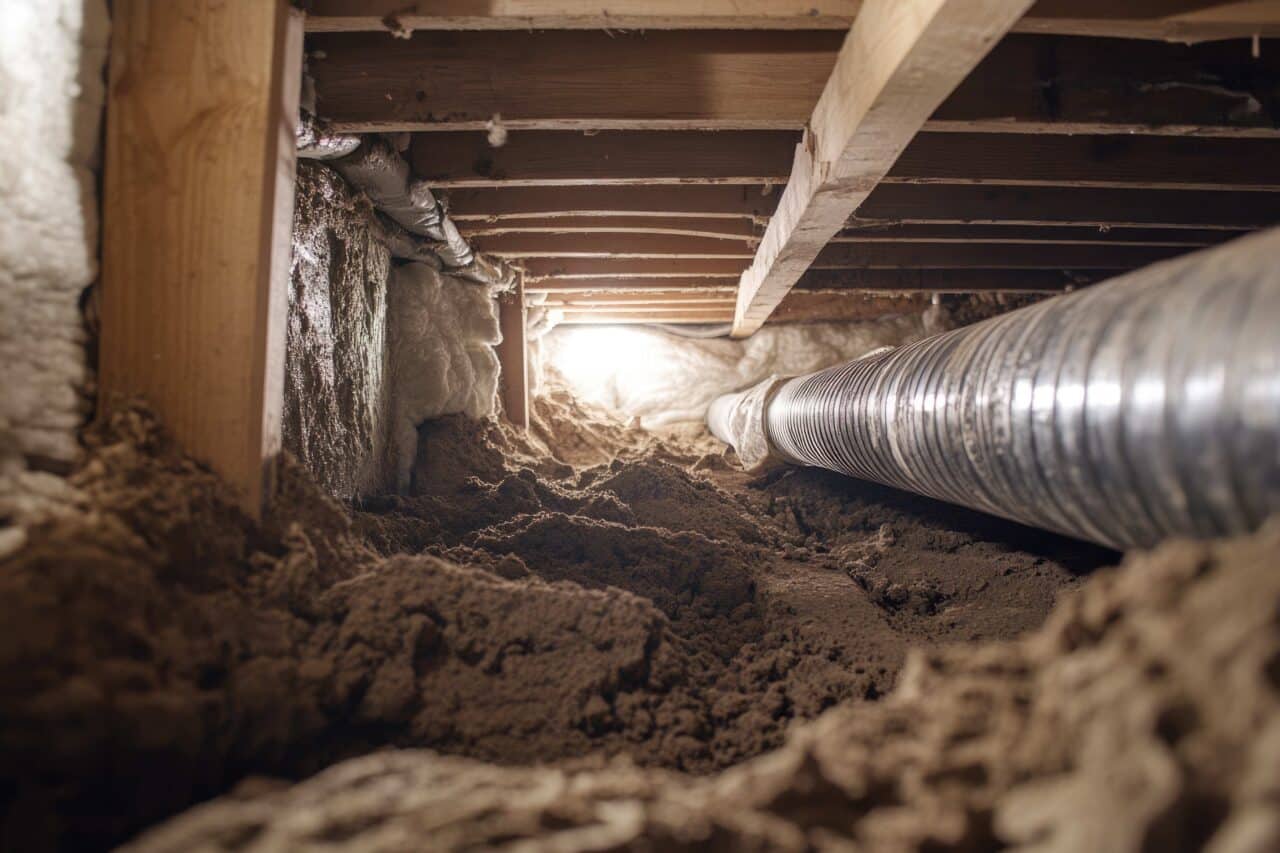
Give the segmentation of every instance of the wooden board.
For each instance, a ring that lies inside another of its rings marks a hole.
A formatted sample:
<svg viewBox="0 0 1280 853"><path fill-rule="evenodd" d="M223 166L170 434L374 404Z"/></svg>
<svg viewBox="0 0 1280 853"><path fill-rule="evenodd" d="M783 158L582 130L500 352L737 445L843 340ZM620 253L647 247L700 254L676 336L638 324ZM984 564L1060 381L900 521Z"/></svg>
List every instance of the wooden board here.
<svg viewBox="0 0 1280 853"><path fill-rule="evenodd" d="M655 184L740 184L785 183L798 133L793 131L602 131L590 134L572 131L531 131L513 131L501 147L490 146L485 133L415 133L412 145L412 160L416 174L430 181L433 188Z"/></svg>
<svg viewBox="0 0 1280 853"><path fill-rule="evenodd" d="M1018 35L1004 39L941 107L926 126L926 130L995 133L1142 134L1151 135L1280 138L1280 104L1275 95L1280 81L1280 43L1262 42L1259 59L1252 58L1248 43L1236 41L1189 46L1139 41L1116 41Z"/></svg>
<svg viewBox="0 0 1280 853"><path fill-rule="evenodd" d="M1280 191L1280 163L1274 140L1111 135L1091 136L1038 136L1015 134L922 133L915 139L882 182L888 183L986 184L1012 186L1060 186L1147 189Z"/></svg>
<svg viewBox="0 0 1280 853"><path fill-rule="evenodd" d="M770 216L776 206L781 191L765 187L727 186L692 186L569 187L559 188L524 187L453 190L447 193L450 216L458 223L480 220L490 223L523 218L575 218L612 216L653 217L669 220L680 218L739 218L752 219Z"/></svg>
<svg viewBox="0 0 1280 853"><path fill-rule="evenodd" d="M302 20L283 0L229 0L216 4L191 0L119 0L114 4L106 140L100 358L100 384L104 405L117 396L142 396L187 450L218 472L237 492L249 512L260 513L272 490L271 476L281 443L284 356L294 177L294 133L301 76Z"/></svg>
<svg viewBox="0 0 1280 853"><path fill-rule="evenodd" d="M843 229L831 243L849 242L868 243L962 243L978 242L991 245L1047 245L1160 246L1194 248L1216 245L1249 232L1211 229L1185 229L1041 225L1035 226L996 224L991 225L947 224L933 225L870 225Z"/></svg>
<svg viewBox="0 0 1280 853"><path fill-rule="evenodd" d="M527 314L522 280L517 276L516 290L499 297L499 320L502 340L496 348L500 366L500 389L505 418L515 426L527 430L529 426L529 391L527 325Z"/></svg>
<svg viewBox="0 0 1280 853"><path fill-rule="evenodd" d="M319 116L332 120L339 131L484 130L496 114L508 129L693 129L800 130L828 74L843 33L830 31L776 32L735 31L689 32L540 31L536 32L422 32L407 40L371 33L313 35L309 71L315 79Z"/></svg>
<svg viewBox="0 0 1280 853"><path fill-rule="evenodd" d="M565 324L596 324L613 325L662 323L667 324L726 324L731 322L733 314L732 305L724 308L702 309L675 309L668 311L652 311L644 313L593 311L565 311L559 321Z"/></svg>
<svg viewBox="0 0 1280 853"><path fill-rule="evenodd" d="M798 147L789 182L750 267L741 277L733 336L748 336L759 328L832 237L888 171L933 112L1031 4L1025 0L868 0L855 20L806 129L804 142Z"/></svg>
<svg viewBox="0 0 1280 853"><path fill-rule="evenodd" d="M496 29L501 30L562 29L848 29L860 4L859 0L701 0L613 0L603 11L598 0L459 0L407 2L403 0L310 0L309 30L320 32ZM1276 0L1136 0L1039 0L1015 26L1014 31L1070 35L1114 36L1184 42L1278 34Z"/></svg>
<svg viewBox="0 0 1280 853"><path fill-rule="evenodd" d="M885 223L944 224L1070 225L1104 227L1142 227L1247 230L1280 224L1280 194L1245 192L1214 192L1107 189L1088 188L882 185L872 193L850 224L880 225Z"/></svg>
<svg viewBox="0 0 1280 853"><path fill-rule="evenodd" d="M855 241L832 243L819 252L810 268L817 269L1099 269L1129 270L1188 252L1186 247L1041 245L991 245L979 243L902 244L863 243Z"/></svg>
<svg viewBox="0 0 1280 853"><path fill-rule="evenodd" d="M734 258L712 259L646 258L607 258L533 258L520 263L531 281L545 278L658 277L672 277L681 278L696 277L737 279L745 260Z"/></svg>
<svg viewBox="0 0 1280 853"><path fill-rule="evenodd" d="M763 233L763 227L746 218L712 218L674 217L669 219L653 216L588 216L584 217L545 217L500 219L492 223L468 219L458 223L459 232L470 238L517 235L657 234L686 237L701 237L739 242L749 239L758 239Z"/></svg>
<svg viewBox="0 0 1280 853"><path fill-rule="evenodd" d="M736 276L727 276L718 278L658 276L649 277L639 276L623 277L547 278L527 281L525 287L526 293L547 293L551 294L601 292L614 293L721 292L733 295L736 291Z"/></svg>
<svg viewBox="0 0 1280 853"><path fill-rule="evenodd" d="M597 29L622 30L692 29L822 29L847 30L860 5L860 0L611 0L606 7L597 0L420 0L416 3L403 0L310 0L312 13L308 25L313 32L345 32L398 29L467 30Z"/></svg>
<svg viewBox="0 0 1280 853"><path fill-rule="evenodd" d="M1060 292L1095 282L1115 274L1108 270L1024 270L972 268L962 269L859 270L845 269L836 270L814 269L807 271L787 298L799 291L812 290L822 291L831 290L908 293L975 293L980 292L1013 293Z"/></svg>
<svg viewBox="0 0 1280 853"><path fill-rule="evenodd" d="M751 259L754 243L711 238L645 234L572 234L568 235L524 234L509 234L474 238L472 244L475 249L491 256L515 259L550 257L652 257L709 258L730 258Z"/></svg>

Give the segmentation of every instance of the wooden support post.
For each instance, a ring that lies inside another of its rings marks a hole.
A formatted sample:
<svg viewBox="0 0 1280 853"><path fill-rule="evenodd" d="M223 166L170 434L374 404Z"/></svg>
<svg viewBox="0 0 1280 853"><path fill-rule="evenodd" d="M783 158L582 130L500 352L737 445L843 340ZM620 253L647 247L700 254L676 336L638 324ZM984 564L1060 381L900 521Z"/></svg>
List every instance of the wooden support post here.
<svg viewBox="0 0 1280 853"><path fill-rule="evenodd" d="M106 144L102 289L101 389L105 403L116 395L144 397L185 448L224 477L239 494L247 511L258 516L271 495L273 463L281 444L285 334L295 166L295 130L301 74L303 18L283 0L118 0L114 5Z"/></svg>
<svg viewBox="0 0 1280 853"><path fill-rule="evenodd" d="M499 298L499 318L502 340L497 349L500 365L500 381L502 400L506 418L517 427L528 430L529 424L528 363L527 350L527 311L525 306L523 276L517 278L516 289L511 293L505 294Z"/></svg>

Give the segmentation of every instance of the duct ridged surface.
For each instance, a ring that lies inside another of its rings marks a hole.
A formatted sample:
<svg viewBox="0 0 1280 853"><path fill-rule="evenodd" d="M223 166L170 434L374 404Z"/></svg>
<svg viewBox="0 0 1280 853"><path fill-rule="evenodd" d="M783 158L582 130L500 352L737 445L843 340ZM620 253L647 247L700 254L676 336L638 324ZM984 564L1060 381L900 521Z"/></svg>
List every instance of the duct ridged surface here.
<svg viewBox="0 0 1280 853"><path fill-rule="evenodd" d="M1118 548L1148 546L1174 534L1205 537L1249 531L1280 508L1280 229L1150 268L996 318L787 382L778 387L764 408L763 427L771 449L788 461L830 469Z"/></svg>

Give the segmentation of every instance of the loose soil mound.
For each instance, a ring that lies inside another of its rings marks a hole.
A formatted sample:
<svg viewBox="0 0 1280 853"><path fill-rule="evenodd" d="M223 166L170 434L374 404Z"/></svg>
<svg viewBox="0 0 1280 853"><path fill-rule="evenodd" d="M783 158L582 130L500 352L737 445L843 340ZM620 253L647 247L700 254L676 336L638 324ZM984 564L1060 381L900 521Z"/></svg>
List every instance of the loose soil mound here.
<svg viewBox="0 0 1280 853"><path fill-rule="evenodd" d="M183 456L141 410L120 411L91 435L89 459L73 479L87 499L83 513L32 531L30 545L0 569L0 809L0 848L98 847L114 842L251 774L299 779L340 760L386 747L421 747L505 765L621 759L643 766L707 774L780 746L792 722L889 693L911 645L953 638L1007 639L1041 622L1059 592L1108 553L816 472L798 471L756 480L736 473L704 443L653 437L588 420L579 433L546 426L546 417L579 418L567 402L552 403L528 440L494 426L452 417L423 427L412 495L377 499L353 512L327 499L294 463L283 463L284 495L260 526L243 517L217 479ZM573 451L557 459L537 436L545 432ZM611 445L614 462L582 468Z"/></svg>

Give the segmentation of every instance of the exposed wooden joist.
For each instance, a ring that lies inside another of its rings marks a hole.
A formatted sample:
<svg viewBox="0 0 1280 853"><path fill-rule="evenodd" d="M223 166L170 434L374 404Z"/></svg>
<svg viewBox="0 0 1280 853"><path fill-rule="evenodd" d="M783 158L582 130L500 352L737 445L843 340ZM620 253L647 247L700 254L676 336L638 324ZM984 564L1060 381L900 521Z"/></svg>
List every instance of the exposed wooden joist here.
<svg viewBox="0 0 1280 853"><path fill-rule="evenodd" d="M659 184L758 184L785 181L799 133L792 131L724 131L716 133L693 131L603 131L589 135L572 131L514 131L500 148L489 146L486 133L419 133L413 137L412 160L416 174L430 181L434 188L473 187Z"/></svg>
<svg viewBox="0 0 1280 853"><path fill-rule="evenodd" d="M707 278L703 277L653 277L633 276L620 278L610 277L548 278L527 281L525 287L526 293L544 293L553 294L594 292L609 293L721 292L733 295L736 291L736 277Z"/></svg>
<svg viewBox="0 0 1280 853"><path fill-rule="evenodd" d="M1015 29L1020 32L1068 35L1119 37L1189 43L1219 39L1280 36L1280 4L1273 0L1117 0L1039 0Z"/></svg>
<svg viewBox="0 0 1280 853"><path fill-rule="evenodd" d="M527 430L529 426L529 375L527 329L527 313L522 279L517 275L515 291L499 297L499 322L502 340L495 348L500 367L500 388L504 414L508 421L519 428Z"/></svg>
<svg viewBox="0 0 1280 853"><path fill-rule="evenodd" d="M770 324L868 320L892 314L918 314L928 306L930 297L926 295L885 295L849 292L809 292L792 290L770 318Z"/></svg>
<svg viewBox="0 0 1280 853"><path fill-rule="evenodd" d="M836 31L758 32L749 31L620 33L599 31L420 33L405 41L371 33L314 35L309 70L315 79L319 113L341 130L483 130L496 114L509 129L688 129L799 130L827 76L843 34Z"/></svg>
<svg viewBox="0 0 1280 853"><path fill-rule="evenodd" d="M566 235L571 234L657 234L688 237L700 237L738 242L750 239L758 239L763 233L763 227L746 218L695 218L685 217L666 219L654 216L597 216L593 217L550 217L502 219L492 223L472 220L457 222L459 231L465 236L474 238L526 234Z"/></svg>
<svg viewBox="0 0 1280 853"><path fill-rule="evenodd" d="M693 277L737 279L744 260L734 258L714 259L646 258L534 258L521 262L530 280L561 278L639 277L643 278L660 277L686 278Z"/></svg>
<svg viewBox="0 0 1280 853"><path fill-rule="evenodd" d="M762 187L734 186L693 186L570 187L558 188L530 187L464 189L448 192L447 197L451 217L459 223L478 220L495 223L501 220L528 218L571 218L601 216L655 217L671 220L678 218L742 218L751 219L770 216L776 206L781 191Z"/></svg>
<svg viewBox="0 0 1280 853"><path fill-rule="evenodd" d="M907 224L843 229L831 243L850 242L869 243L957 243L1065 245L1138 246L1160 246L1194 248L1215 245L1249 232L1205 229L1178 229L1072 226L973 225L961 224L914 225Z"/></svg>
<svg viewBox="0 0 1280 853"><path fill-rule="evenodd" d="M1245 192L1217 192L1105 189L1086 188L882 185L871 194L849 225L875 225L888 223L939 224L1071 225L1105 227L1144 227L1243 230L1265 227L1280 223L1280 194Z"/></svg>
<svg viewBox="0 0 1280 853"><path fill-rule="evenodd" d="M438 30L625 29L849 29L861 0L696 0L612 0L605 11L597 0L422 0L309 0L308 29L319 32ZM1039 0L1015 26L1014 31L1070 35L1114 36L1185 42L1279 34L1275 0L1127 0Z"/></svg>
<svg viewBox="0 0 1280 853"><path fill-rule="evenodd" d="M606 6L598 0L420 0L416 3L403 0L309 0L312 15L307 26L313 31L456 30L608 29L613 30L706 29L823 29L846 30L860 6L860 0L610 0Z"/></svg>
<svg viewBox="0 0 1280 853"><path fill-rule="evenodd" d="M804 142L798 147L789 182L750 268L742 275L733 332L736 337L749 335L759 328L821 251L889 170L931 114L1030 5L1027 0L868 0L855 20L806 129Z"/></svg>
<svg viewBox="0 0 1280 853"><path fill-rule="evenodd" d="M573 234L567 235L509 234L489 237L474 238L473 247L491 256L516 259L544 257L668 257L695 258L752 258L753 245L744 240L736 242L722 239L644 234Z"/></svg>
<svg viewBox="0 0 1280 853"><path fill-rule="evenodd" d="M1187 189L1223 189L1261 191L1280 191L1280 157L1276 156L1275 140L1254 139L1216 139L1110 135L1096 136L1052 136L922 133L910 144L883 183L921 183Z"/></svg>
<svg viewBox="0 0 1280 853"><path fill-rule="evenodd" d="M644 313L593 311L582 311L564 312L559 322L567 324L603 324L607 325L630 324L717 324L730 322L733 316L732 307L728 306L722 309L675 309L668 311L655 311Z"/></svg>
<svg viewBox="0 0 1280 853"><path fill-rule="evenodd" d="M100 364L100 386L104 404L116 395L144 397L184 447L226 479L251 514L260 513L273 492L274 461L280 449L295 147L294 138L302 60L302 18L283 0L231 0L218 4L184 0L119 0L114 4L106 138Z"/></svg>
<svg viewBox="0 0 1280 853"><path fill-rule="evenodd" d="M617 33L612 32L512 32L421 33L406 41L375 33L315 34L310 70L316 81L319 113L344 131L484 130L496 114L510 130L699 129L744 130L799 130L804 126L833 66L841 34L821 31L763 33L746 31ZM1259 59L1252 58L1247 43L1237 41L1190 46L1152 42L1018 35L1005 38L925 125L931 131L1001 133L1197 135L1280 138L1276 91L1280 49L1264 41ZM662 56L664 74L652 74L653 56Z"/></svg>
<svg viewBox="0 0 1280 853"><path fill-rule="evenodd" d="M1179 255L1189 250L1183 247L1042 245L1015 244L1011 245L991 245L978 243L894 244L841 242L830 244L821 250L812 264L814 269L953 269L974 268L997 269L1106 269L1127 270Z"/></svg>
<svg viewBox="0 0 1280 853"><path fill-rule="evenodd" d="M653 293L603 292L545 294L543 300L535 304L547 307L565 307L636 306L673 305L687 307L694 306L705 307L732 303L734 296L733 292L688 290Z"/></svg>
<svg viewBox="0 0 1280 853"><path fill-rule="evenodd" d="M969 269L855 270L844 269L840 270L810 269L800 280L789 296L804 290L837 290L883 292L969 293L980 292L1024 293L1045 292L1059 292L1088 284L1113 275L1114 271L1084 270L1022 270L973 268Z"/></svg>
<svg viewBox="0 0 1280 853"><path fill-rule="evenodd" d="M1139 41L1124 42L1081 38L1051 38L1024 35L1005 38L944 103L925 128L932 131L1037 134L1124 134L1280 138L1280 46L1264 41L1258 59L1251 56L1249 42L1235 41L1190 46Z"/></svg>
<svg viewBox="0 0 1280 853"><path fill-rule="evenodd" d="M550 304L546 307L571 313L604 313L620 315L624 314L646 316L650 317L670 312L716 311L728 315L732 315L733 305L732 300L707 300L698 302L678 303L629 304L572 304L568 305Z"/></svg>

